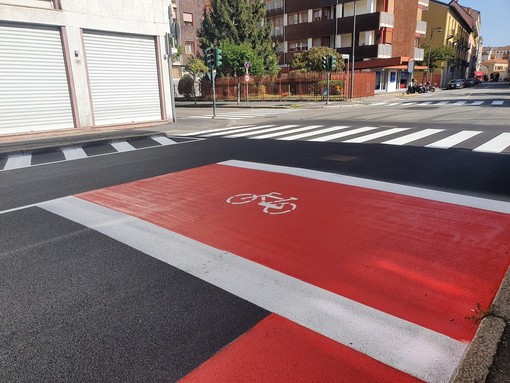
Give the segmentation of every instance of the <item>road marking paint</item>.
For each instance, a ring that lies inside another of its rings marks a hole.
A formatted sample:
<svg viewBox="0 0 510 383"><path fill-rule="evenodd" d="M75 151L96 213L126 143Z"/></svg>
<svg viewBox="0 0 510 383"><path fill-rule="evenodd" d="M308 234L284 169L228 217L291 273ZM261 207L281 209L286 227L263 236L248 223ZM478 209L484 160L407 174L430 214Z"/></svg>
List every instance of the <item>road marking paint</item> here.
<svg viewBox="0 0 510 383"><path fill-rule="evenodd" d="M449 101L441 101L439 102L438 102L434 105L445 105L449 104Z"/></svg>
<svg viewBox="0 0 510 383"><path fill-rule="evenodd" d="M386 130L379 132L373 133L368 135L355 138L346 140L342 142L349 143L362 143L375 139L383 137L401 132L408 130L410 128L394 128Z"/></svg>
<svg viewBox="0 0 510 383"><path fill-rule="evenodd" d="M447 382L452 376L466 349L465 343L325 290L262 265L193 240L148 222L75 197L66 197L38 204L41 208L90 228L210 283L274 313L365 354L381 362L429 382Z"/></svg>
<svg viewBox="0 0 510 383"><path fill-rule="evenodd" d="M242 125L240 126L239 126L223 128L208 130L199 131L195 132L180 134L180 136L192 136L206 134L206 133L223 132L242 128L251 127L254 125Z"/></svg>
<svg viewBox="0 0 510 383"><path fill-rule="evenodd" d="M318 126L304 126L306 127L295 128L297 129L292 129L281 132L272 133L259 136L251 137L249 138L254 139L259 139L272 138L284 136L290 134L292 134L310 130L315 128Z"/></svg>
<svg viewBox="0 0 510 383"><path fill-rule="evenodd" d="M136 148L132 146L132 145L125 141L115 141L110 143L117 151L118 152L123 152L136 150Z"/></svg>
<svg viewBox="0 0 510 383"><path fill-rule="evenodd" d="M403 195L474 208L484 210L507 214L510 214L510 202L507 202L451 193L429 189L421 188L399 184L343 175L316 171L312 170L242 161L234 160L230 160L219 163L222 165L290 175L345 185L364 188Z"/></svg>
<svg viewBox="0 0 510 383"><path fill-rule="evenodd" d="M373 130L378 129L377 127L363 127L351 130L320 137L315 138L308 141L317 142L323 142L330 141L347 136L348 136Z"/></svg>
<svg viewBox="0 0 510 383"><path fill-rule="evenodd" d="M15 155L9 156L3 170L12 170L31 166L32 156L32 154L21 154L19 155Z"/></svg>
<svg viewBox="0 0 510 383"><path fill-rule="evenodd" d="M150 136L152 137L150 138L164 146L167 145L171 145L176 144L178 143L174 141L165 136Z"/></svg>
<svg viewBox="0 0 510 383"><path fill-rule="evenodd" d="M398 145L404 145L418 140L443 131L443 129L427 129L413 133L397 138L387 141L383 142L383 144Z"/></svg>
<svg viewBox="0 0 510 383"><path fill-rule="evenodd" d="M402 103L396 102L388 104L388 106L392 106L399 105Z"/></svg>
<svg viewBox="0 0 510 383"><path fill-rule="evenodd" d="M407 106L416 104L418 102L407 102L400 105L404 106Z"/></svg>
<svg viewBox="0 0 510 383"><path fill-rule="evenodd" d="M88 157L85 151L80 147L81 148L75 148L72 147L68 148L62 148L62 151L67 161L68 160L72 160L86 158Z"/></svg>
<svg viewBox="0 0 510 383"><path fill-rule="evenodd" d="M433 103L434 102L428 101L424 102L420 102L418 105L418 106L423 105L429 105Z"/></svg>
<svg viewBox="0 0 510 383"><path fill-rule="evenodd" d="M499 153L503 151L510 146L510 133L503 133L482 145L472 150L478 152Z"/></svg>
<svg viewBox="0 0 510 383"><path fill-rule="evenodd" d="M504 103L505 102L500 100L496 100L492 102L491 105L503 105Z"/></svg>
<svg viewBox="0 0 510 383"><path fill-rule="evenodd" d="M375 106L384 105L387 103L385 102L378 102L370 104L370 106Z"/></svg>
<svg viewBox="0 0 510 383"><path fill-rule="evenodd" d="M226 136L226 138L231 138L244 137L253 135L261 133L266 133L283 130L290 128L296 127L299 125L283 125L285 126L280 126L269 128L262 129L258 130L248 131L250 132L244 132Z"/></svg>
<svg viewBox="0 0 510 383"><path fill-rule="evenodd" d="M470 104L473 106L478 106L484 104L485 101L475 101Z"/></svg>
<svg viewBox="0 0 510 383"><path fill-rule="evenodd" d="M284 137L278 138L276 139L281 140L295 140L325 133L338 130L341 129L345 129L349 127L336 127L338 126L315 130L315 129L324 127L322 126L324 125L310 125L312 126L308 126L306 127L310 129L314 129L313 131Z"/></svg>
<svg viewBox="0 0 510 383"><path fill-rule="evenodd" d="M426 147L437 148L441 148L446 149L456 145L464 141L477 135L482 133L482 131L462 131L457 133L436 142L426 145Z"/></svg>
<svg viewBox="0 0 510 383"><path fill-rule="evenodd" d="M458 101L450 105L457 106L463 105L467 103L467 101Z"/></svg>
<svg viewBox="0 0 510 383"><path fill-rule="evenodd" d="M276 125L262 125L258 126L244 127L240 128L231 130L227 133L230 135L232 133L238 133L251 131L266 128L274 127ZM220 136L225 135L225 131L218 131L218 132L206 134L202 134L202 136L207 137Z"/></svg>

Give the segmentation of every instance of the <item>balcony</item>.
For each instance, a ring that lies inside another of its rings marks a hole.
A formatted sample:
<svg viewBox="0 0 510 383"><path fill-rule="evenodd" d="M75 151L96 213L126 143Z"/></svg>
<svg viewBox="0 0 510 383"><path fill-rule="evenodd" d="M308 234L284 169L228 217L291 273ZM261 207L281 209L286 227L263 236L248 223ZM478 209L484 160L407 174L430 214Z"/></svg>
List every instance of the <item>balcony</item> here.
<svg viewBox="0 0 510 383"><path fill-rule="evenodd" d="M428 10L429 6L429 0L418 0L418 6L425 10Z"/></svg>
<svg viewBox="0 0 510 383"><path fill-rule="evenodd" d="M365 59L386 58L392 58L392 46L388 44L378 44L374 45L355 46L355 58L357 61ZM342 54L352 54L352 47L347 47L345 48L341 48L336 51Z"/></svg>
<svg viewBox="0 0 510 383"><path fill-rule="evenodd" d="M427 22L423 21L418 21L417 23L416 30L416 34L419 35L425 36L427 31Z"/></svg>
<svg viewBox="0 0 510 383"><path fill-rule="evenodd" d="M424 49L415 47L414 50L414 57L415 61L423 61L424 59Z"/></svg>
<svg viewBox="0 0 510 383"><path fill-rule="evenodd" d="M393 28L394 26L394 14L389 13L385 12L380 12L379 23L379 28L383 28L387 27L388 28Z"/></svg>
<svg viewBox="0 0 510 383"><path fill-rule="evenodd" d="M377 30L383 28L394 28L394 15L390 13L384 12L374 12L376 13L362 14L356 16L356 28L358 32ZM338 29L337 33L342 34L351 33L353 29L354 16L349 16L337 20L338 25Z"/></svg>
<svg viewBox="0 0 510 383"><path fill-rule="evenodd" d="M391 58L392 56L392 45L388 44L378 44L377 47L377 58Z"/></svg>

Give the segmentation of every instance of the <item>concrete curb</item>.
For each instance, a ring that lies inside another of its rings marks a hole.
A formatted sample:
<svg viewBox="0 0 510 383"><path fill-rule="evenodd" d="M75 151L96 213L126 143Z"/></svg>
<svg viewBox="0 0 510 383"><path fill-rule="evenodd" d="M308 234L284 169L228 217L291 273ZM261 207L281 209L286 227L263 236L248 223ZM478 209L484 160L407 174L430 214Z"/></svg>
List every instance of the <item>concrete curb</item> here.
<svg viewBox="0 0 510 383"><path fill-rule="evenodd" d="M454 377L451 383L484 383L489 373L489 369L493 364L497 349L503 335L506 325L506 321L510 321L510 268L509 268L498 291L491 307L490 314L482 320L473 340L467 350L461 363L458 368Z"/></svg>

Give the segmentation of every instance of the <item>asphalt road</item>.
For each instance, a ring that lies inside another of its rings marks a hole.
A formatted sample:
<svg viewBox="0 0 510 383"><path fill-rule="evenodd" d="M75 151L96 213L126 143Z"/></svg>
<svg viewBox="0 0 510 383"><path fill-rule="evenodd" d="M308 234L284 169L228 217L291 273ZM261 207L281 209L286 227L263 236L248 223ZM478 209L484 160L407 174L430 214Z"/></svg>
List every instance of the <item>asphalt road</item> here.
<svg viewBox="0 0 510 383"><path fill-rule="evenodd" d="M182 219L182 227L201 221L200 214L214 216L204 198L225 187L235 185L235 179L207 182L185 177L210 165L230 160L276 165L391 183L403 188L409 186L500 201L504 203L510 202L509 156L504 154L479 153L460 149L445 150L411 146L368 145L351 143L232 139L211 138L205 140L0 172L0 231L4 240L0 243L0 381L10 382L73 381L175 381L186 376L222 350L227 350L242 335L256 328L266 334L281 325L272 310L204 278L150 255L155 244L129 245L119 239L130 235L119 229L114 235L107 231L119 223L93 225L75 221L72 217L76 210L56 202L52 208L40 203L88 192L79 199L98 198L96 190L137 181L148 184L161 180L166 181L147 202L168 198L178 209L168 211L156 218L168 223ZM461 126L484 126L488 129L505 129L504 108L472 106L490 121L471 117L459 120L467 106L460 106L442 111L425 109L422 114L401 106L364 105L350 110L327 109L298 112L300 117L285 116L284 124L304 119L311 124L320 122L338 123L338 119L360 123L367 121L396 124L442 124L457 129ZM479 97L493 98L494 93L475 88ZM143 189L133 189L131 197L143 199ZM399 372L382 370L388 379L400 379L392 375ZM148 204L138 206L144 214L152 211ZM197 268L213 274L215 270L203 265ZM191 207L194 208L182 218L178 213ZM447 94L439 92L429 97L445 98ZM279 368L275 358L268 372ZM184 254L186 250L180 247L171 251ZM321 343L318 349L335 347ZM500 98L505 89L496 89ZM303 335L300 329L293 329L294 333ZM198 131L206 124L197 124ZM264 116L252 122L264 121ZM451 120L452 112L458 119ZM375 375L366 379L379 379Z"/></svg>

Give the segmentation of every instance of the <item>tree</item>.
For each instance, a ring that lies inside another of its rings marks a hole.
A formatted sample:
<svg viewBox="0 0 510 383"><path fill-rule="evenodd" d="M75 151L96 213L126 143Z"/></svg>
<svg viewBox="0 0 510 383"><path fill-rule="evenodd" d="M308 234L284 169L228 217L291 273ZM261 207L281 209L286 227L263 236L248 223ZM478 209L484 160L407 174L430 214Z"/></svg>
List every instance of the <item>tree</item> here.
<svg viewBox="0 0 510 383"><path fill-rule="evenodd" d="M292 62L291 63L291 69L297 71L310 71L319 72L323 70L322 65L322 57L329 55L336 57L336 63L337 63L335 71L343 71L344 67L344 63L340 54L336 52L333 48L325 47L314 47L304 52L295 54Z"/></svg>
<svg viewBox="0 0 510 383"><path fill-rule="evenodd" d="M428 65L430 56L430 67L431 73L440 66L440 62L446 61L448 65L453 62L455 58L455 48L453 47L445 46L431 47L425 44L421 46L425 49L424 56L424 60L418 64L423 65Z"/></svg>
<svg viewBox="0 0 510 383"><path fill-rule="evenodd" d="M193 84L197 83L196 82L197 78L202 78L203 74L207 73L208 69L202 59L194 56L189 59L185 69L192 76L193 80ZM196 105L196 92L194 84L193 89L194 102Z"/></svg>
<svg viewBox="0 0 510 383"><path fill-rule="evenodd" d="M274 74L278 73L280 69L270 34L270 26L266 21L266 10L265 1L261 0L211 0L211 7L208 9L204 9L204 19L198 33L200 39L202 51L211 45L219 46L227 42L239 45L247 43L256 54L262 59L264 72Z"/></svg>
<svg viewBox="0 0 510 383"><path fill-rule="evenodd" d="M186 75L182 76L178 83L178 93L183 94L186 99L190 98L194 90L194 81L192 77L188 74L184 74Z"/></svg>

